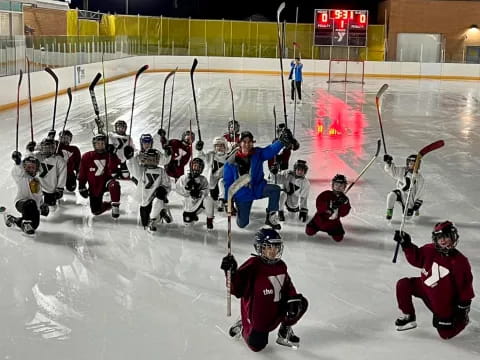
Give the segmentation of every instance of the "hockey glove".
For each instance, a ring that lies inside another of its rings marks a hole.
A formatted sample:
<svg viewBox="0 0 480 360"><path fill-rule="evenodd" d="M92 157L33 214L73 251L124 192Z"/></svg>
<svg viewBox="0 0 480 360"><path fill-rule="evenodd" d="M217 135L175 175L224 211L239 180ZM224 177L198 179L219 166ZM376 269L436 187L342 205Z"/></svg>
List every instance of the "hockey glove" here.
<svg viewBox="0 0 480 360"><path fill-rule="evenodd" d="M195 146L195 147L197 151L202 151L204 146L204 142L202 140L198 140Z"/></svg>
<svg viewBox="0 0 480 360"><path fill-rule="evenodd" d="M385 154L383 158L383 161L389 165L391 165L393 160L393 157L391 155L387 154Z"/></svg>
<svg viewBox="0 0 480 360"><path fill-rule="evenodd" d="M307 219L308 215L308 209L304 208L302 208L301 210L300 208L299 219L300 220L305 223Z"/></svg>
<svg viewBox="0 0 480 360"><path fill-rule="evenodd" d="M89 196L89 190L86 188L79 188L79 194L84 198L88 198Z"/></svg>
<svg viewBox="0 0 480 360"><path fill-rule="evenodd" d="M237 263L233 255L230 254L230 255L225 256L222 260L222 262L220 268L225 271L225 273L230 270L232 275L237 269Z"/></svg>
<svg viewBox="0 0 480 360"><path fill-rule="evenodd" d="M434 327L438 329L436 330L448 330L453 329L454 325L454 319L452 318L446 318L444 319L440 318L434 314L432 322Z"/></svg>
<svg viewBox="0 0 480 360"><path fill-rule="evenodd" d="M165 201L167 197L168 193L167 189L165 187L161 186L159 186L156 191L155 194L156 198L158 198L160 200Z"/></svg>
<svg viewBox="0 0 480 360"><path fill-rule="evenodd" d="M196 198L197 199L201 197L202 191L202 190L196 187L195 187L191 190L190 191L190 195L192 198Z"/></svg>
<svg viewBox="0 0 480 360"><path fill-rule="evenodd" d="M287 300L286 305L286 317L287 321L290 320L298 320L301 315L307 310L308 305L308 301L304 298L302 294L298 294L296 295L291 297Z"/></svg>
<svg viewBox="0 0 480 360"><path fill-rule="evenodd" d="M47 138L53 140L55 139L56 131L53 129L49 131L47 135Z"/></svg>
<svg viewBox="0 0 480 360"><path fill-rule="evenodd" d="M411 243L411 238L409 234L405 232L401 232L398 230L396 230L395 233L394 237L394 241L399 242L402 247L403 248L408 247Z"/></svg>
<svg viewBox="0 0 480 360"><path fill-rule="evenodd" d="M106 149L107 153L111 154L115 154L116 150L113 144L108 144L106 147Z"/></svg>
<svg viewBox="0 0 480 360"><path fill-rule="evenodd" d="M157 133L161 138L164 137L166 137L166 131L164 129L160 128Z"/></svg>
<svg viewBox="0 0 480 360"><path fill-rule="evenodd" d="M132 158L134 154L134 150L132 146L128 145L127 144L124 148L124 155L126 159L130 159Z"/></svg>
<svg viewBox="0 0 480 360"><path fill-rule="evenodd" d="M27 151L32 152L34 152L35 151L36 143L35 141L30 141L26 146Z"/></svg>
<svg viewBox="0 0 480 360"><path fill-rule="evenodd" d="M345 194L341 193L337 195L337 198L332 201L332 207L333 209L337 209L341 206L348 203L349 199L348 198Z"/></svg>
<svg viewBox="0 0 480 360"><path fill-rule="evenodd" d="M412 209L414 211L418 211L422 205L423 204L423 200L415 200L414 205Z"/></svg>
<svg viewBox="0 0 480 360"><path fill-rule="evenodd" d="M275 162L276 163L273 163L269 168L269 172L270 170L271 174L276 175L278 174L280 168L279 164Z"/></svg>
<svg viewBox="0 0 480 360"><path fill-rule="evenodd" d="M170 146L165 146L164 149L164 153L167 157L168 156L172 155L172 147Z"/></svg>
<svg viewBox="0 0 480 360"><path fill-rule="evenodd" d="M471 300L463 302L462 302L458 304L457 305L455 312L455 320L461 323L467 324L469 321L469 314L471 302Z"/></svg>
<svg viewBox="0 0 480 360"><path fill-rule="evenodd" d="M280 135L278 140L286 147L289 147L291 144L292 146L294 142L296 142L290 129L286 128L284 128Z"/></svg>
<svg viewBox="0 0 480 360"><path fill-rule="evenodd" d="M49 215L49 209L48 205L44 203L40 207L40 214L45 217Z"/></svg>
<svg viewBox="0 0 480 360"><path fill-rule="evenodd" d="M17 151L13 151L11 156L14 161L16 165L20 165L21 163L21 159L22 155L21 153Z"/></svg>
<svg viewBox="0 0 480 360"><path fill-rule="evenodd" d="M63 197L64 189L62 188L57 188L55 194L55 199L58 200L62 198Z"/></svg>

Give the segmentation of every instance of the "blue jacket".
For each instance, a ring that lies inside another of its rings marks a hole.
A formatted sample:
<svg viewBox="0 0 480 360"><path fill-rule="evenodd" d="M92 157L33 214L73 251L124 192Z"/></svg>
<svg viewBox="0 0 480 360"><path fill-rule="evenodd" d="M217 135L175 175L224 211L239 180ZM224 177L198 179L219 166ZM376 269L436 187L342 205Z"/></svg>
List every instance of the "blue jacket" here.
<svg viewBox="0 0 480 360"><path fill-rule="evenodd" d="M253 149L253 153L250 157L250 169L251 181L249 185L238 190L234 197L235 200L239 202L247 202L262 198L263 191L266 184L267 183L264 177L263 165L264 161L271 159L283 148L283 144L277 140L272 144L264 148L256 147ZM235 162L230 163L228 162L224 164L223 172L223 176L225 188L225 196L228 196L228 189L239 176L237 165Z"/></svg>
<svg viewBox="0 0 480 360"><path fill-rule="evenodd" d="M291 69L289 77L289 80L293 80L293 77L292 77L294 70L295 72L295 81L300 82L304 81L303 80L302 72L303 68L303 64L299 63L301 64L296 65L295 61L292 61L291 64Z"/></svg>

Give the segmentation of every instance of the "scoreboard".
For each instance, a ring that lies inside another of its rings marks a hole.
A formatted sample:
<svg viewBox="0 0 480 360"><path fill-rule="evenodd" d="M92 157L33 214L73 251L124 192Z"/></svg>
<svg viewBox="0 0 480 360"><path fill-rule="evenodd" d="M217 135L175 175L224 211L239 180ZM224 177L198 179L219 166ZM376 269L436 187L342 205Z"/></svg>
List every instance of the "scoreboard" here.
<svg viewBox="0 0 480 360"><path fill-rule="evenodd" d="M368 10L351 10L329 9L315 9L314 34L314 45L321 46L341 46L364 47L367 45Z"/></svg>

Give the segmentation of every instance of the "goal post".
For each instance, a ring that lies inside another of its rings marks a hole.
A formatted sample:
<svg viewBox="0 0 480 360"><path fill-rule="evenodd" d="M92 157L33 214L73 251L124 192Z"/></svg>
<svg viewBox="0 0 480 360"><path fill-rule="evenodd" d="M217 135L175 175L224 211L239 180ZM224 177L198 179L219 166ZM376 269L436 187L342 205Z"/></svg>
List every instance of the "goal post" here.
<svg viewBox="0 0 480 360"><path fill-rule="evenodd" d="M331 59L329 62L329 72L328 83L355 83L364 84L364 61L358 60L336 59Z"/></svg>

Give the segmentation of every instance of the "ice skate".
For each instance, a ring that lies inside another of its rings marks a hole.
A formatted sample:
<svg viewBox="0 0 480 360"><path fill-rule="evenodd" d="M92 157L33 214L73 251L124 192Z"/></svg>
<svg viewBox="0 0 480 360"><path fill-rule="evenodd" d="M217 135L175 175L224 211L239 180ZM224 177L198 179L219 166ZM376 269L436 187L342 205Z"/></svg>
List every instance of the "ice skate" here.
<svg viewBox="0 0 480 360"><path fill-rule="evenodd" d="M147 231L153 233L151 232L156 232L157 230L156 223L156 219L149 219L149 221L147 227Z"/></svg>
<svg viewBox="0 0 480 360"><path fill-rule="evenodd" d="M293 331L291 326L287 326L282 324L279 329L278 334L277 341L276 339L277 344L294 348L298 348L300 340L298 336L295 335Z"/></svg>
<svg viewBox="0 0 480 360"><path fill-rule="evenodd" d="M274 210L273 212L267 213L266 218L265 224L272 227L272 228L276 230L280 230L281 229L281 225L280 225L277 213Z"/></svg>
<svg viewBox="0 0 480 360"><path fill-rule="evenodd" d="M278 220L284 222L285 220L285 215L284 211L279 210L281 211L278 212Z"/></svg>
<svg viewBox="0 0 480 360"><path fill-rule="evenodd" d="M111 207L112 213L112 217L115 219L119 218L120 215L119 204L112 204L112 209Z"/></svg>
<svg viewBox="0 0 480 360"><path fill-rule="evenodd" d="M397 328L397 331L402 331L412 329L417 327L416 320L416 316L414 315L405 315L404 313L404 315L396 319L395 324Z"/></svg>
<svg viewBox="0 0 480 360"><path fill-rule="evenodd" d="M207 225L207 229L209 230L213 230L214 226L213 225L213 217L207 217L206 223Z"/></svg>
<svg viewBox="0 0 480 360"><path fill-rule="evenodd" d="M386 212L386 220L390 221L392 219L393 215L393 209L387 209Z"/></svg>
<svg viewBox="0 0 480 360"><path fill-rule="evenodd" d="M229 335L233 338L237 339L240 338L242 331L243 328L241 319L240 318L229 330Z"/></svg>
<svg viewBox="0 0 480 360"><path fill-rule="evenodd" d="M219 199L217 202L217 211L219 212L223 212L224 210L225 204L225 200L223 199Z"/></svg>
<svg viewBox="0 0 480 360"><path fill-rule="evenodd" d="M18 219L19 218L14 217L14 216L7 213L4 213L4 218L5 224L7 227L11 227L17 223Z"/></svg>
<svg viewBox="0 0 480 360"><path fill-rule="evenodd" d="M169 224L170 223L173 221L172 215L168 209L162 209L160 213L160 218L163 222L164 221Z"/></svg>
<svg viewBox="0 0 480 360"><path fill-rule="evenodd" d="M23 220L21 224L21 228L24 233L28 235L32 235L36 232L35 231L32 225L32 222L28 220Z"/></svg>

